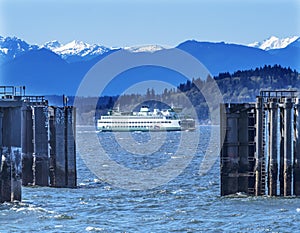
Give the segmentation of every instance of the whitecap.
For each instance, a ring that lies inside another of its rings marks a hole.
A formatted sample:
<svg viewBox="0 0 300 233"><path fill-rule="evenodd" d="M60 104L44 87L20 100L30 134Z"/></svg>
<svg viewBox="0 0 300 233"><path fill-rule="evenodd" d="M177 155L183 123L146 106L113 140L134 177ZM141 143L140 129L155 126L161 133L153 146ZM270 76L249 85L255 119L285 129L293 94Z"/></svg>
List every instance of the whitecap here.
<svg viewBox="0 0 300 233"><path fill-rule="evenodd" d="M179 190L176 190L170 193L174 194L181 193L184 191L181 189L177 189Z"/></svg>
<svg viewBox="0 0 300 233"><path fill-rule="evenodd" d="M88 231L104 231L104 229L102 228L100 228L88 226L88 228L87 226L85 230Z"/></svg>

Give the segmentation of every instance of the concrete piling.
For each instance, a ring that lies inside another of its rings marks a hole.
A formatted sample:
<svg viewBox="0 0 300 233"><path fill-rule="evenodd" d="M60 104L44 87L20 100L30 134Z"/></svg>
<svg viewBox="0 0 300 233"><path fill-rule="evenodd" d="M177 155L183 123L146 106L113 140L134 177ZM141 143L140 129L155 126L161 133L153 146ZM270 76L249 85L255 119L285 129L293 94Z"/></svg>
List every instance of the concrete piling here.
<svg viewBox="0 0 300 233"><path fill-rule="evenodd" d="M34 152L33 143L33 124L32 111L32 107L26 105L21 108L22 114L21 135L22 158L22 184L25 186L34 184L33 183L33 150Z"/></svg>
<svg viewBox="0 0 300 233"><path fill-rule="evenodd" d="M50 181L51 186L58 187L76 187L76 152L74 132L75 132L75 111L73 107L67 106L61 108L53 115L49 109L48 103L43 96L25 96L25 87L20 87L19 93L17 87L7 86L0 86L0 188L0 202L21 200L21 185L29 185L48 186ZM62 175L58 174L61 170ZM55 176L53 167L55 170Z"/></svg>
<svg viewBox="0 0 300 233"><path fill-rule="evenodd" d="M72 188L76 187L77 183L76 168L76 156L75 137L74 139L75 131L75 109L72 107L65 107L61 108L57 107L50 107L50 172L51 170L50 179L50 185L54 187L68 187Z"/></svg>
<svg viewBox="0 0 300 233"><path fill-rule="evenodd" d="M33 158L33 184L40 186L48 186L49 182L48 181L49 174L48 151L49 148L48 143L48 111L47 106L34 106L33 109L33 145L34 149Z"/></svg>
<svg viewBox="0 0 300 233"><path fill-rule="evenodd" d="M222 153L222 157L223 161L221 168L221 173L223 174L221 182L221 195L227 195L233 192L235 193L238 192L238 135L238 119L239 115L237 113L233 113L232 109L227 108L228 113L226 113L227 124L226 133L224 144L227 147L223 147Z"/></svg>
<svg viewBox="0 0 300 233"><path fill-rule="evenodd" d="M284 111L283 107L280 107L280 142L279 147L280 145L280 152L279 156L280 160L279 174L280 190L280 195L283 196L284 194L284 178L283 180L284 174Z"/></svg>
<svg viewBox="0 0 300 233"><path fill-rule="evenodd" d="M230 119L238 118L237 127L231 127L227 130L225 140L221 152L221 168L234 166L238 171L239 180L236 188L236 181L232 180L234 185L228 184L226 170L221 170L221 195L229 195L245 189L245 185L248 185L248 194L252 194L258 196L267 194L271 196L283 195L282 196L300 195L300 127L299 100L295 97L296 91L291 91L281 90L279 91L262 91L257 98L256 104L235 104L240 106L239 116L236 116L237 112L231 110L229 106L234 104L224 104L226 111L221 112L221 123L226 117L228 125L234 125ZM226 152L229 148L226 143L231 138L235 138L234 142L238 149L238 154L234 154L235 160L228 160ZM254 115L255 119L254 127L256 132L252 148L251 143L252 137L250 123ZM240 175L248 171L248 183ZM245 154L248 154L248 164L245 159ZM248 130L243 126L247 124L248 120ZM248 147L243 147L248 140ZM268 181L266 194L266 177ZM280 184L280 188L278 193L278 180ZM266 173L266 162L267 160L268 169ZM251 157L253 153L255 155L253 159ZM246 110L247 115L243 114ZM254 176L250 176L253 172ZM237 164L236 160L240 161ZM255 183L253 178L255 176Z"/></svg>
<svg viewBox="0 0 300 233"><path fill-rule="evenodd" d="M248 153L249 155L248 148L248 118L247 111L243 110L241 110L239 115L238 124L238 131L239 133L238 138L239 144L240 142L238 149L237 159L239 163L238 166L238 173L240 174L238 177L239 190L242 192L247 193L248 191L248 174L242 175L246 170L247 173L248 169Z"/></svg>
<svg viewBox="0 0 300 233"><path fill-rule="evenodd" d="M263 127L264 120L263 115L263 106L262 97L258 97L257 100L255 109L256 113L256 148L255 157L256 161L255 170L255 195L257 196L262 195L262 194L264 190L264 184L262 176L262 166L264 165L263 160L264 160L263 137L263 132L264 134Z"/></svg>
<svg viewBox="0 0 300 233"><path fill-rule="evenodd" d="M268 176L269 177L268 182L268 194L271 196L276 196L277 194L277 188L278 168L278 164L277 155L278 157L277 148L277 139L278 113L277 100L278 99L274 98L270 101L269 106L269 116L270 121L269 136L269 159L268 168L269 166L268 173L269 171Z"/></svg>
<svg viewBox="0 0 300 233"><path fill-rule="evenodd" d="M253 114L249 105L237 104L230 104L220 108L222 109L226 108L226 113L221 111L221 115L225 118L220 122L224 122L226 118L225 126L226 124L225 131L223 126L221 127L222 135L224 142L221 153L221 195L227 195L239 192L248 193L252 193L254 188L253 172L250 172L250 168L254 167L253 161L254 155L254 149L253 145L254 135L253 129L254 121L250 119ZM250 166L248 165L250 160Z"/></svg>
<svg viewBox="0 0 300 233"><path fill-rule="evenodd" d="M0 201L2 202L21 201L21 180L22 176L21 159L21 155L20 148L8 147L3 147L2 150L2 155L0 173L1 177L0 184Z"/></svg>
<svg viewBox="0 0 300 233"><path fill-rule="evenodd" d="M0 181L0 202L20 200L21 194L21 180L22 172L20 168L21 161L20 150L11 149L19 146L20 142L20 135L18 132L21 123L20 114L18 111L20 104L13 102L6 101L3 103L0 102L0 148L1 154Z"/></svg>
<svg viewBox="0 0 300 233"><path fill-rule="evenodd" d="M12 146L11 153L11 201L16 201L14 200L21 201L21 196L22 176L22 163L21 152L21 148L13 147Z"/></svg>
<svg viewBox="0 0 300 233"><path fill-rule="evenodd" d="M66 130L65 135L66 139L65 140L66 153L67 169L67 181L66 183L67 187L72 188L76 187L77 183L76 162L76 152L75 135L76 135L75 131L75 127L76 115L75 108L71 107L65 107L65 115L66 123L65 121L66 126Z"/></svg>
<svg viewBox="0 0 300 233"><path fill-rule="evenodd" d="M285 98L284 107L284 196L290 196L291 194L292 170L292 163L291 158L292 160L292 154L291 125L292 125L291 116L292 105L291 98Z"/></svg>
<svg viewBox="0 0 300 233"><path fill-rule="evenodd" d="M0 109L0 153L1 151L0 158L0 165L1 163L2 154L3 140L3 112L1 108Z"/></svg>
<svg viewBox="0 0 300 233"><path fill-rule="evenodd" d="M294 171L293 175L294 179L294 185L293 187L294 191L294 195L299 196L300 196L300 105L299 100L298 98L295 105L294 114L294 163L293 167Z"/></svg>
<svg viewBox="0 0 300 233"><path fill-rule="evenodd" d="M57 187L64 187L66 184L66 168L65 147L64 143L65 139L65 118L63 108L54 107L50 107L49 110L50 115L49 116L50 122L49 120L50 132L50 186Z"/></svg>
<svg viewBox="0 0 300 233"><path fill-rule="evenodd" d="M10 149L7 147L3 147L2 150L1 170L1 189L0 187L1 202L10 202L11 200L11 168Z"/></svg>

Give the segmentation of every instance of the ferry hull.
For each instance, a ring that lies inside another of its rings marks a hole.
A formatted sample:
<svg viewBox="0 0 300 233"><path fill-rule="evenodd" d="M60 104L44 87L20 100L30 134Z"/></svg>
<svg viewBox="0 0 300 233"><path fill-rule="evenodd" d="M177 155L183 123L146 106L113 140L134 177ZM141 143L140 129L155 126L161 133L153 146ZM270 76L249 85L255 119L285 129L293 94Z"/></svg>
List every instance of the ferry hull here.
<svg viewBox="0 0 300 233"><path fill-rule="evenodd" d="M179 126L178 128L172 127L168 128L163 127L159 128L127 128L121 128L109 129L107 128L97 129L101 132L133 132L137 131L146 132L153 132L170 131L182 131L182 130Z"/></svg>
<svg viewBox="0 0 300 233"><path fill-rule="evenodd" d="M129 112L112 111L108 113L108 115L101 116L101 118L97 120L97 127L98 131L103 132L110 132L112 131L117 132L148 131L180 131L185 130L194 126L190 123L190 119L183 119L183 125L181 124L181 120L173 109L169 109L160 111L159 109L155 109L151 113L148 106L142 106L139 112Z"/></svg>

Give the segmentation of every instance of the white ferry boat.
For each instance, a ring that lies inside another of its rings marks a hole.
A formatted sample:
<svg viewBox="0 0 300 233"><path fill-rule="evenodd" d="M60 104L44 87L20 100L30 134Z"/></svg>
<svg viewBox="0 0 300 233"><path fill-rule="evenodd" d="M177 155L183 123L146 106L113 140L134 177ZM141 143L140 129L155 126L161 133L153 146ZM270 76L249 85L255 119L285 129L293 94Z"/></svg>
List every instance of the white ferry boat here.
<svg viewBox="0 0 300 233"><path fill-rule="evenodd" d="M159 109L155 109L151 112L148 106L142 106L139 112L120 112L119 110L115 110L109 111L107 115L103 116L97 120L97 129L102 132L107 131L178 131L182 130L181 127L181 122L177 114L172 108L160 111Z"/></svg>

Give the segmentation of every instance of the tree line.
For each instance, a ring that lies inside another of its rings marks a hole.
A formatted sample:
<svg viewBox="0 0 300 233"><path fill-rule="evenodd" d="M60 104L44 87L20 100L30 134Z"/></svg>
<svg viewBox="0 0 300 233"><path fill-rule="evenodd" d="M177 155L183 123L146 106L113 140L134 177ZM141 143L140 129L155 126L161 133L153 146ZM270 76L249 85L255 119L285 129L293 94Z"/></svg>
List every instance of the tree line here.
<svg viewBox="0 0 300 233"><path fill-rule="evenodd" d="M233 73L225 72L214 77L208 76L204 79L199 77L192 80L188 80L184 83L179 84L176 88L168 89L164 89L162 93L156 93L153 88L148 88L145 94L127 94L119 96L110 96L100 97L98 100L95 119L104 114L110 109L120 106L120 110L129 111L137 110L140 105L145 102L153 108L159 108L168 105L182 108L184 114L196 117L201 121L205 123L210 119L210 111L201 90L207 82L215 81L219 88L225 102L231 103L254 102L261 89L269 90L282 89L291 89L300 90L300 76L298 72L289 68L282 67L278 65L271 66L266 64L265 66L247 70L239 70ZM90 106L84 103L87 99L83 98L82 101L83 108L83 113L88 114Z"/></svg>

